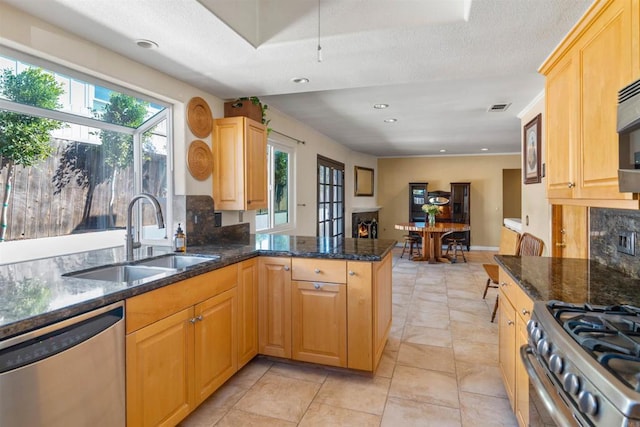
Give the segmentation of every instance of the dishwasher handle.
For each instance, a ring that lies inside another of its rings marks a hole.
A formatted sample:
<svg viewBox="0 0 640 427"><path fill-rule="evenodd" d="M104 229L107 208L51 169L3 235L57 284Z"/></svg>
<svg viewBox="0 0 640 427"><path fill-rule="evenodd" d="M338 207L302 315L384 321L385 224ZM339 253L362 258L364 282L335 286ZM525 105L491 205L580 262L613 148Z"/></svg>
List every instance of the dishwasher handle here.
<svg viewBox="0 0 640 427"><path fill-rule="evenodd" d="M0 374L14 370L37 362L69 349L89 340L124 319L124 308L122 303L117 303L64 321L30 332L0 343Z"/></svg>

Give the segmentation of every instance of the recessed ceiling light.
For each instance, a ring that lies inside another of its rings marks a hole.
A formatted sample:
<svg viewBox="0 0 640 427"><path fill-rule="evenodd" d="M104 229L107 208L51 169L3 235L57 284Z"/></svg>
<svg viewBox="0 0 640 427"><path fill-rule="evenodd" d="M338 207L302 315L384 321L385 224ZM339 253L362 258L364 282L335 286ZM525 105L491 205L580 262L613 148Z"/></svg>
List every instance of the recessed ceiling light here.
<svg viewBox="0 0 640 427"><path fill-rule="evenodd" d="M398 121L398 119L394 118L389 118L384 120L385 123L394 123Z"/></svg>
<svg viewBox="0 0 640 427"><path fill-rule="evenodd" d="M442 153L446 152L446 149L441 149L438 151Z"/></svg>
<svg viewBox="0 0 640 427"><path fill-rule="evenodd" d="M487 148L481 148L481 151L489 151L489 149Z"/></svg>
<svg viewBox="0 0 640 427"><path fill-rule="evenodd" d="M381 104L374 104L373 107L375 109L385 109L389 107L389 104L379 103Z"/></svg>
<svg viewBox="0 0 640 427"><path fill-rule="evenodd" d="M293 78L292 81L293 83L297 83L302 84L309 83L310 80L307 78Z"/></svg>
<svg viewBox="0 0 640 427"><path fill-rule="evenodd" d="M146 49L155 49L159 47L157 43L153 41L144 39L140 39L135 41L136 44L140 47Z"/></svg>

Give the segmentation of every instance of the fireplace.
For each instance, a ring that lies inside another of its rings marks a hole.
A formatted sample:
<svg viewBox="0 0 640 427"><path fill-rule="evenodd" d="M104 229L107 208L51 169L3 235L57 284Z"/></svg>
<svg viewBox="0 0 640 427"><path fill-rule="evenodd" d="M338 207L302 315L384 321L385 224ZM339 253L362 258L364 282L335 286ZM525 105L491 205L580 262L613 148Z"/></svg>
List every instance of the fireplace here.
<svg viewBox="0 0 640 427"><path fill-rule="evenodd" d="M358 211L352 213L352 238L365 238L376 239L378 236L378 210L373 211Z"/></svg>

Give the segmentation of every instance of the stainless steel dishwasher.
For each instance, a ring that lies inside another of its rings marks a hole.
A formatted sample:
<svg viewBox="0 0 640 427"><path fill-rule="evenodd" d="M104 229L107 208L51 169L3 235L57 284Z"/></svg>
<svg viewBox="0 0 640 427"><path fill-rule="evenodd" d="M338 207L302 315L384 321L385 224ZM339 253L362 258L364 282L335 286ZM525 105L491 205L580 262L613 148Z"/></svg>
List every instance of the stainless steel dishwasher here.
<svg viewBox="0 0 640 427"><path fill-rule="evenodd" d="M0 427L96 427L100 426L109 427L126 426L125 398L124 303L116 303L0 342Z"/></svg>

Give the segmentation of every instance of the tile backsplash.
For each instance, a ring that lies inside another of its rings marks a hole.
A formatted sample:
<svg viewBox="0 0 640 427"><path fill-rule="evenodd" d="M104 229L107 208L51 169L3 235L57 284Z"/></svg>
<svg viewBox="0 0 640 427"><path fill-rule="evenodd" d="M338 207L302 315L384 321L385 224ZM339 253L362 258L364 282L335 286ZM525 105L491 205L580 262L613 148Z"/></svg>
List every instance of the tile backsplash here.
<svg viewBox="0 0 640 427"><path fill-rule="evenodd" d="M640 238L637 234L640 230L640 211L634 210L590 208L590 258L634 277L640 277ZM618 251L617 246L620 232L632 232L635 236L635 257Z"/></svg>
<svg viewBox="0 0 640 427"><path fill-rule="evenodd" d="M244 223L220 227L215 227L214 208L214 204L213 199L209 196L194 196L188 195L186 198L186 230L188 246L224 243L233 243L248 244L250 235L250 224Z"/></svg>

